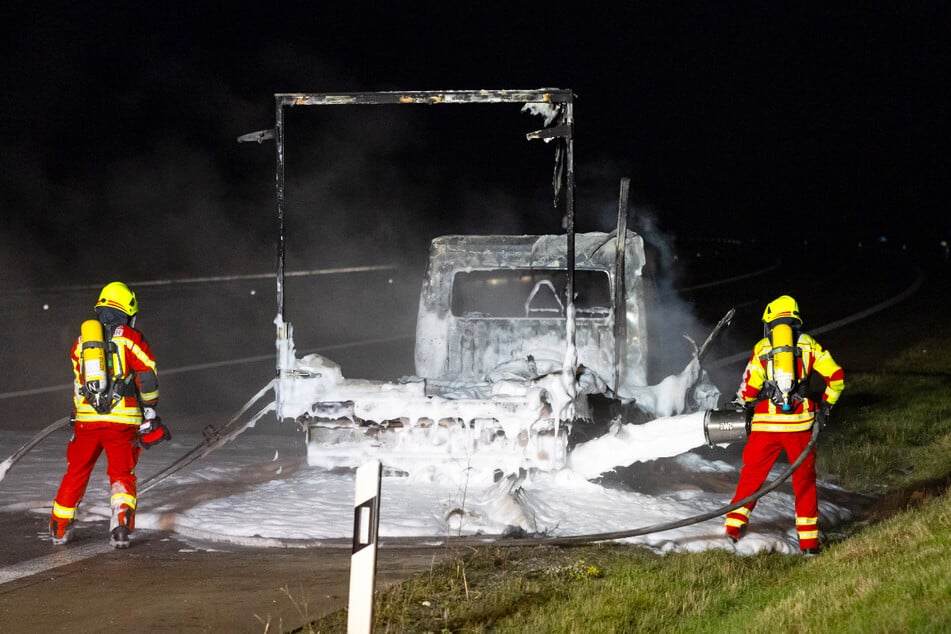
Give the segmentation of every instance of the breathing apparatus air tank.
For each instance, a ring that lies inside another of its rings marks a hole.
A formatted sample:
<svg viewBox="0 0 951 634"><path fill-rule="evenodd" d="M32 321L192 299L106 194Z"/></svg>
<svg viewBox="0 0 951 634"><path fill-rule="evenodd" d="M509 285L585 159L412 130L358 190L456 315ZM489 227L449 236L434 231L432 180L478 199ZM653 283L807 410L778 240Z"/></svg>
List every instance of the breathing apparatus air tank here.
<svg viewBox="0 0 951 634"><path fill-rule="evenodd" d="M773 378L782 396L782 407L786 412L793 407L789 400L795 378L795 364L793 334L792 327L784 322L771 327L771 340L774 352L772 359L773 373Z"/></svg>
<svg viewBox="0 0 951 634"><path fill-rule="evenodd" d="M107 392L109 387L106 348L102 324L97 320L87 320L81 324L81 384L90 403Z"/></svg>

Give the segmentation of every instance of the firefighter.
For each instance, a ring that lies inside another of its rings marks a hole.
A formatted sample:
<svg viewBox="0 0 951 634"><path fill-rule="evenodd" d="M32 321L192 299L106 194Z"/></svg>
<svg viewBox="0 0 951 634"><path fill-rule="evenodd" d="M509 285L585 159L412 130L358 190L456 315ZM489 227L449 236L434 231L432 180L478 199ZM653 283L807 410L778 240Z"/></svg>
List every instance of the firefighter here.
<svg viewBox="0 0 951 634"><path fill-rule="evenodd" d="M104 287L94 308L97 319L85 322L71 352L74 380L74 402L73 433L66 450L67 468L55 498L50 521L50 531L54 544L64 544L70 539L77 508L83 498L92 471L100 455L105 451L111 491L110 541L114 548L126 548L134 528L137 480L134 470L142 448L169 438L170 434L155 413L159 394L155 358L144 337L134 326L139 307L135 293L123 282L111 282Z"/></svg>
<svg viewBox="0 0 951 634"><path fill-rule="evenodd" d="M749 438L743 452L743 465L733 502L754 494L764 482L782 450L791 464L796 460L810 441L813 424L824 425L831 409L844 389L844 371L812 336L800 331L802 323L796 299L784 294L768 304L763 314L765 336L755 345L737 394L737 401L743 404L751 415ZM816 489L815 454L814 448L792 475L795 503L796 526L801 552L807 556L819 553L818 508ZM755 501L726 514L726 535L735 543L745 534ZM821 377L825 385L821 396L808 391L812 375Z"/></svg>

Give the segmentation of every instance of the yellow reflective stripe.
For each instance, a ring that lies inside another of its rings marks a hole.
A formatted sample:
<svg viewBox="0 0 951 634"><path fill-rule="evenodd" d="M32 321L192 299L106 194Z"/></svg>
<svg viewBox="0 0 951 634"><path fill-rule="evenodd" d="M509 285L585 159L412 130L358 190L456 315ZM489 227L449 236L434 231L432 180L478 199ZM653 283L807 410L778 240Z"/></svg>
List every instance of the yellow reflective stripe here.
<svg viewBox="0 0 951 634"><path fill-rule="evenodd" d="M825 377L830 377L842 370L841 366L835 362L831 355L827 351L822 351L814 366L815 370ZM831 404L835 404L844 388L844 379L836 379L829 381L824 393L825 400Z"/></svg>
<svg viewBox="0 0 951 634"><path fill-rule="evenodd" d="M747 366L745 379L747 385L758 390L762 388L766 379L766 373L761 358L769 348L768 339L764 339L756 344L751 358Z"/></svg>
<svg viewBox="0 0 951 634"><path fill-rule="evenodd" d="M754 414L752 421L754 425L758 422L774 422L778 423L785 422L794 423L811 421L814 417L814 412L807 411L803 411L799 413L785 414L777 412L758 412Z"/></svg>
<svg viewBox="0 0 951 634"><path fill-rule="evenodd" d="M725 526L730 527L740 528L748 523L747 521L742 519L734 518L728 516L725 522Z"/></svg>
<svg viewBox="0 0 951 634"><path fill-rule="evenodd" d="M142 423L143 419L142 415L137 409L126 414L112 412L105 414L100 414L94 411L96 410L86 411L77 410L76 417L76 422L107 422L130 425L138 425Z"/></svg>
<svg viewBox="0 0 951 634"><path fill-rule="evenodd" d="M765 382L765 372L758 365L752 366L752 370L749 374L747 385L756 389L762 389Z"/></svg>
<svg viewBox="0 0 951 634"><path fill-rule="evenodd" d="M813 368L825 376L830 376L835 372L841 369L838 363L836 363L830 354L826 351L822 351L816 359Z"/></svg>
<svg viewBox="0 0 951 634"><path fill-rule="evenodd" d="M112 412L127 415L133 414L139 411L139 407L134 397L121 397L117 402ZM88 413L95 413L95 408L84 399L79 403L77 413L84 411ZM127 398L132 400L132 404L128 405L123 402Z"/></svg>
<svg viewBox="0 0 951 634"><path fill-rule="evenodd" d="M124 425L137 426L143 422L141 415L138 419L124 418L119 418L107 415L98 415L94 418L84 418L77 417L77 422L106 422Z"/></svg>
<svg viewBox="0 0 951 634"><path fill-rule="evenodd" d="M64 507L60 505L54 501L52 513L56 517L64 519L73 519L75 515L76 511L76 507Z"/></svg>
<svg viewBox="0 0 951 634"><path fill-rule="evenodd" d="M813 421L811 420L805 423L793 424L763 423L752 423L751 427L751 431L770 432L792 432L807 431L811 428Z"/></svg>
<svg viewBox="0 0 951 634"><path fill-rule="evenodd" d="M744 506L743 506L730 512L732 515L733 513L742 515L747 518L750 516L751 510Z"/></svg>
<svg viewBox="0 0 951 634"><path fill-rule="evenodd" d="M801 540L810 539L818 539L819 535L817 528L818 517L814 517L796 516L796 522L797 532L799 537Z"/></svg>
<svg viewBox="0 0 951 634"><path fill-rule="evenodd" d="M98 413L85 399L80 398L75 401L75 413L77 422L105 421L126 424L140 424L142 421L142 413L137 403L131 406L123 405L125 399L120 399L116 406L110 412L103 414Z"/></svg>
<svg viewBox="0 0 951 634"><path fill-rule="evenodd" d="M113 493L110 499L111 508L124 504L133 509L136 507L136 497L127 493Z"/></svg>
<svg viewBox="0 0 951 634"><path fill-rule="evenodd" d="M124 337L118 337L112 340L127 349L145 365L157 375L155 362L146 355L144 353L138 345L136 345L130 340Z"/></svg>
<svg viewBox="0 0 951 634"><path fill-rule="evenodd" d="M834 405L837 401L841 393L844 389L844 380L831 380L824 392L825 399L830 405Z"/></svg>
<svg viewBox="0 0 951 634"><path fill-rule="evenodd" d="M145 393L141 393L141 398L143 401L150 402L156 401L158 399L159 393L157 389L151 392Z"/></svg>

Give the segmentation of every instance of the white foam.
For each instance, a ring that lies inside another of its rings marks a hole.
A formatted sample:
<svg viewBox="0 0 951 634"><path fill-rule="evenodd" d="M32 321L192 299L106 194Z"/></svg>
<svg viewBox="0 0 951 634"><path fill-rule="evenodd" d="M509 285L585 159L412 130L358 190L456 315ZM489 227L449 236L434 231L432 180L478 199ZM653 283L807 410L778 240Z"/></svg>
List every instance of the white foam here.
<svg viewBox="0 0 951 634"><path fill-rule="evenodd" d="M418 465L408 476L386 476L382 482L380 537L497 534L518 527L527 532L561 535L589 534L630 529L684 518L715 509L729 502L729 495L695 489L662 491L652 495L609 488L587 481L584 470L564 469L553 473L535 472L494 482L493 472L443 464L438 467ZM309 539L348 538L353 525L353 472L340 473L306 466L302 436L278 435L271 430L255 428L145 493L138 504L137 527L225 536L234 543L256 537L276 540L290 538ZM31 502L42 514L49 513L49 503L38 505L37 500L52 500L66 462L62 457L66 435L48 438L10 470L0 486L0 509L9 511ZM696 414L659 420L597 442L609 445L611 459L587 460L589 472L634 456L647 460L649 453L643 447L651 430L663 430L665 440L653 442L656 450L666 454L696 441ZM748 537L741 542L737 552L796 551L792 496L778 491L763 498L757 506ZM630 539L661 552L733 547L724 538L721 518L679 529ZM199 435L178 432L173 441L143 453L137 473L144 480L201 441ZM97 467L78 516L81 521L108 517L108 489L104 458ZM682 466L696 472L723 473L736 466L687 454L677 460ZM27 440L26 433L9 432L0 439L0 455L10 453ZM848 510L826 502L821 505L822 516L837 522L849 517Z"/></svg>
<svg viewBox="0 0 951 634"><path fill-rule="evenodd" d="M618 466L626 466L634 463L679 455L704 444L703 421L703 411L691 414L662 418L642 424L627 424L612 429L610 433L575 447L569 457L568 466L584 478L593 478Z"/></svg>

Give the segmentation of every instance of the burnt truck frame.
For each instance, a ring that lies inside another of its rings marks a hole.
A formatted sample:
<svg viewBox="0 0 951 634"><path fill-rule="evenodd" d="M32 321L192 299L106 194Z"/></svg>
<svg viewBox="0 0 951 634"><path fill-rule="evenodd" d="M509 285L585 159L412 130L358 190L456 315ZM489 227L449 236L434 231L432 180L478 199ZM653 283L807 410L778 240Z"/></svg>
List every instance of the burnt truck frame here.
<svg viewBox="0 0 951 634"><path fill-rule="evenodd" d="M275 128L240 136L239 142L275 140L276 160L275 192L278 226L276 347L277 351L276 412L279 420L294 418L307 434L309 459L316 444L338 445L357 440L363 427L391 429L417 427L457 428L482 436L485 443L502 436L517 446L526 435L566 440L568 425L578 419L591 420L588 395L606 396L616 403L626 387L646 385L647 338L644 283L641 274L645 261L643 239L626 229L628 180L622 178L616 232L575 234L574 125L574 94L568 89L549 88L532 90L416 91L275 94ZM380 413L367 382L344 379L333 363L313 355L298 361L285 305L285 109L308 106L490 104L523 104L523 111L545 116L545 127L526 134L526 139L555 143L554 193L556 209L563 200L565 234L538 236L443 236L432 241L427 273L420 296L415 355L417 377L385 386L399 392L399 399L418 414ZM560 409L553 406L551 393L536 382L521 388L497 387L510 378L530 379L533 371L536 377L559 374L569 403ZM510 285L510 308L485 310L479 300L479 289ZM506 412L534 410L539 419L521 431L505 420ZM541 454L564 458L564 447L545 447ZM328 394L302 406L310 394Z"/></svg>

